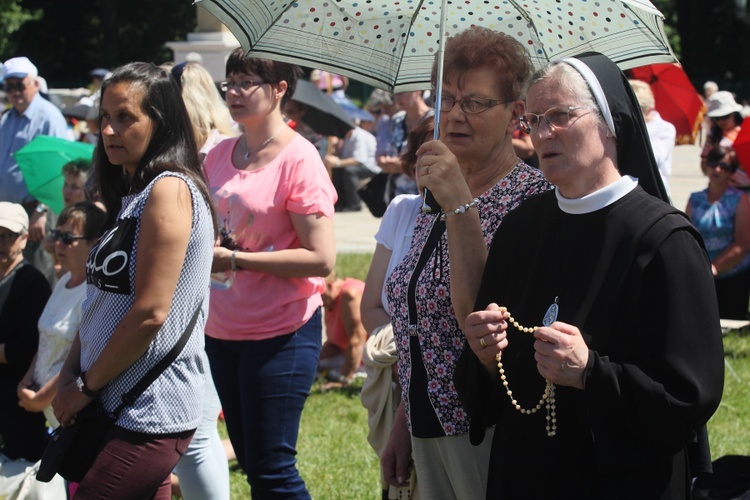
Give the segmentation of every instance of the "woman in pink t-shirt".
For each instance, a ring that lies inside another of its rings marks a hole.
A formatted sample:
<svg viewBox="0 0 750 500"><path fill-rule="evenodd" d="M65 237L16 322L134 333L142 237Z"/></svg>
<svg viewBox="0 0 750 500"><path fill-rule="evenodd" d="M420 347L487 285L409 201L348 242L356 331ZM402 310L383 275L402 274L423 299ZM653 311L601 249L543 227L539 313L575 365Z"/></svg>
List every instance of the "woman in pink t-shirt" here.
<svg viewBox="0 0 750 500"><path fill-rule="evenodd" d="M220 227L221 245L215 248L213 272L223 272L233 277L220 288L212 288L206 347L226 420L229 436L255 497L310 498L296 467L296 442L302 408L314 379L321 343L321 294L325 288L324 279L334 267L335 253L332 217L336 194L315 146L287 126L280 110L293 93L301 70L296 66L267 60L246 58L242 49L234 50L227 61L226 79L222 86L233 119L245 129L240 138L224 140L209 153L204 166L214 198Z"/></svg>

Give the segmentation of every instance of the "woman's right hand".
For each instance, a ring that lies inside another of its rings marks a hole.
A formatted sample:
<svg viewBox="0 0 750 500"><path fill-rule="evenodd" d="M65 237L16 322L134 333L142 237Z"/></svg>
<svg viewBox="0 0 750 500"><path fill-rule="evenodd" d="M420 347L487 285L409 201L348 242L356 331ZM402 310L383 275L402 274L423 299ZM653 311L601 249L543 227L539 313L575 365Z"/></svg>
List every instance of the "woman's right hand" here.
<svg viewBox="0 0 750 500"><path fill-rule="evenodd" d="M507 320L510 316L506 310L502 309L496 304L492 302L485 310L473 312L467 316L464 326L464 333L470 347L482 363L494 372L497 362L497 355L503 351L508 345L507 334Z"/></svg>
<svg viewBox="0 0 750 500"><path fill-rule="evenodd" d="M402 401L396 411L393 425L388 442L381 458L381 465L383 477L388 484L398 488L403 487L408 485L409 471L412 447L411 446L411 437L407 425L405 411Z"/></svg>

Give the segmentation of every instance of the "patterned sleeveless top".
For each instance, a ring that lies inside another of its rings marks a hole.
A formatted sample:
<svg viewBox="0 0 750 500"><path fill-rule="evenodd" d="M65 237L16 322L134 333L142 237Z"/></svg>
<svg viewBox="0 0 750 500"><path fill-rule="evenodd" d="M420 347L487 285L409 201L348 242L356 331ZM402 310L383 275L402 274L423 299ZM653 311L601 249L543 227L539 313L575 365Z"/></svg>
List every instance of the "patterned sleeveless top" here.
<svg viewBox="0 0 750 500"><path fill-rule="evenodd" d="M89 255L87 263L87 297L83 304L83 314L79 333L81 342L81 369L85 371L94 363L108 342L112 334L134 302L136 265L138 253L141 216L153 186L159 180L168 176L178 177L188 184L192 198L192 228L185 258L167 319L147 350L138 360L101 390L100 397L106 412L112 412L119 406L122 396L136 384L148 370L167 354L183 333L197 307L202 307L195 328L184 348L177 358L144 392L133 405L123 410L116 425L133 431L154 434L164 434L196 429L200 420L206 368L202 354L204 350L204 328L209 306L208 299L214 240L213 224L209 207L194 183L185 176L172 172L164 172L158 176L141 192L123 198L121 210L114 224L104 234Z"/></svg>

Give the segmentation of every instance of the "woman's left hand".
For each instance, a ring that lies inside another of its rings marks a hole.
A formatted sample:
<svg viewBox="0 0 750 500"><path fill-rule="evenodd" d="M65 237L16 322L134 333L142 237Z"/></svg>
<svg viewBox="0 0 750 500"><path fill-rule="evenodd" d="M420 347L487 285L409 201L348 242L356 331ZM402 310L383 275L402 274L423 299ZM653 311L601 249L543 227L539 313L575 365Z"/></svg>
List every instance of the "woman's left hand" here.
<svg viewBox="0 0 750 500"><path fill-rule="evenodd" d="M59 389L56 396L52 402L53 410L55 416L60 423L62 427L67 427L74 424L76 415L93 400L79 391L74 383L70 383Z"/></svg>
<svg viewBox="0 0 750 500"><path fill-rule="evenodd" d="M417 151L418 160L416 166L418 173L417 179L420 186L427 188L433 195L440 206L445 209L452 210L458 207L471 202L473 198L456 157L445 144L438 140L433 140L423 144Z"/></svg>
<svg viewBox="0 0 750 500"><path fill-rule="evenodd" d="M534 345L538 371L545 379L557 385L574 387L583 390L583 375L589 358L589 350L578 328L572 325L561 322L555 322L548 327L539 327L534 334L536 341Z"/></svg>

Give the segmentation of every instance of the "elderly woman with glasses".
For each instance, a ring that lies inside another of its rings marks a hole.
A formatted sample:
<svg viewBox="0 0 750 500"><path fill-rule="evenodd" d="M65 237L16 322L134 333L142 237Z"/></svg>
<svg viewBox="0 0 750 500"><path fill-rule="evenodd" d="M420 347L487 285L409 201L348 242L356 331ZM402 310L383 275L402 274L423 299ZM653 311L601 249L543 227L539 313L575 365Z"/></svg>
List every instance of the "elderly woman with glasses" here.
<svg viewBox="0 0 750 500"><path fill-rule="evenodd" d="M30 414L18 404L17 387L37 350L39 333L38 321L50 294L50 287L43 274L23 258L23 252L28 240L29 219L25 210L20 204L0 201L0 326L0 414L0 437L3 443L0 452L11 459L23 458L35 461L41 458L47 442L47 434L44 416L40 413Z"/></svg>
<svg viewBox="0 0 750 500"><path fill-rule="evenodd" d="M226 64L226 81L222 84L232 118L245 130L238 139L227 139L210 151L204 164L217 209L223 243L214 249L214 271L227 273L230 279L220 288L212 289L206 346L216 387L222 404L230 439L255 498L306 498L310 496L296 466L296 444L302 410L315 377L322 337L321 307L326 278L336 262L333 226L335 190L315 146L286 125L281 110L294 92L301 69L290 64L246 57L242 49L233 51Z"/></svg>
<svg viewBox="0 0 750 500"><path fill-rule="evenodd" d="M409 474L409 455L411 451L422 495L427 498L484 498L489 447L474 448L468 441L469 419L453 386L452 374L463 344L462 321L471 310L489 245L493 235L505 215L529 196L550 187L539 171L528 166L515 155L511 139L525 106L521 98L522 82L530 75L531 63L524 47L507 35L482 28L471 28L450 39L446 46L443 90L439 120L440 139L425 143L417 150L419 183L430 190L443 210L420 214L417 218L409 251L386 279L385 286L398 353L398 373L403 395L388 444L381 458L385 480L394 486L403 486ZM433 85L437 73L433 68Z"/></svg>
<svg viewBox="0 0 750 500"><path fill-rule="evenodd" d="M544 175L557 189L527 200L503 220L490 249L474 311L464 321L465 345L454 380L471 418L473 443L493 439L487 498L690 498L690 478L711 467L705 425L720 401L724 374L720 326L710 267L700 236L683 214L665 202L666 195L651 148L641 110L626 78L613 62L600 54L591 53L550 63L531 78L522 125L531 135ZM484 431L493 426L494 438Z"/></svg>
<svg viewBox="0 0 750 500"><path fill-rule="evenodd" d="M703 237L711 262L721 318L743 320L747 319L750 296L750 206L747 194L731 185L731 179L738 167L736 155L732 149L716 146L707 153L705 169L709 179L708 187L704 190L692 193L687 204L686 213Z"/></svg>

